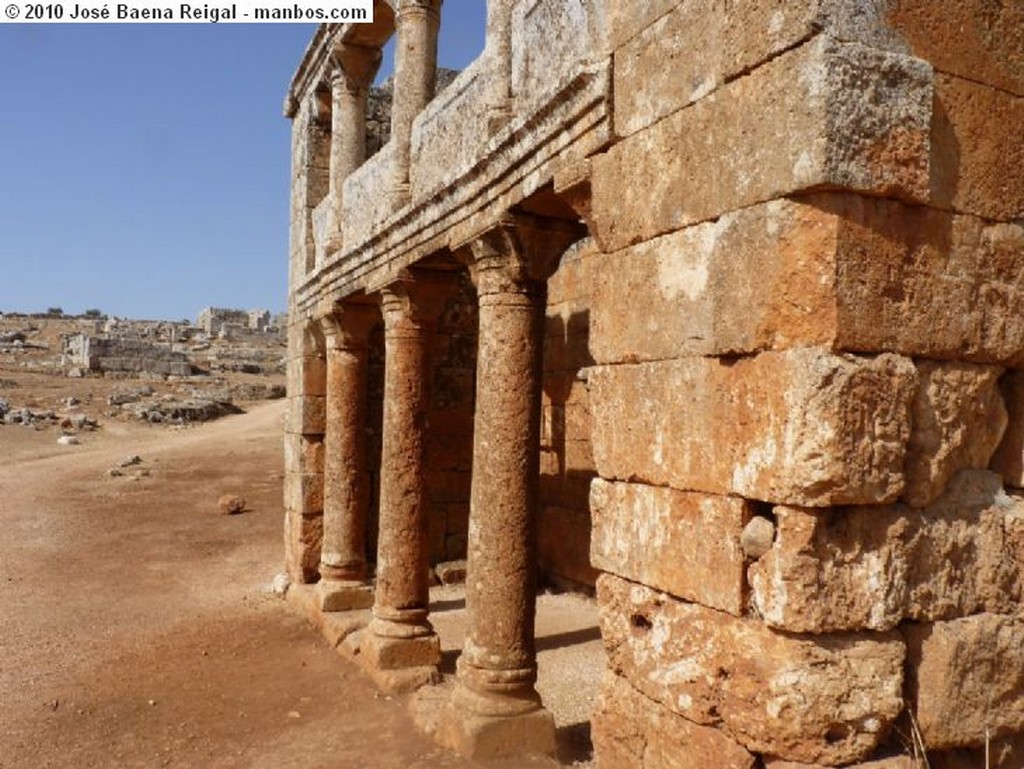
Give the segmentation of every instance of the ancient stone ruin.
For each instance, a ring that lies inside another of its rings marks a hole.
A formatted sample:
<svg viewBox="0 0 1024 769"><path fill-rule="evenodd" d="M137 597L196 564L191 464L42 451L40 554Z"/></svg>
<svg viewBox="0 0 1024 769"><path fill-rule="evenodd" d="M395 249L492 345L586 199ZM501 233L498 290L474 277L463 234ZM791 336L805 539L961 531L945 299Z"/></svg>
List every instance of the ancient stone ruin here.
<svg viewBox="0 0 1024 769"><path fill-rule="evenodd" d="M535 688L534 603L537 578L596 588L608 668L591 726L598 767L914 768L927 749L931 767L1024 767L1024 293L1024 5L993 0L824 0L716 2L597 0L487 0L486 49L437 99L434 92L441 0L380 0L373 25L320 26L301 61L285 103L293 121L285 551L292 580L315 585L320 611L337 614L372 605L372 621L359 637L360 664L387 690L406 690L436 679L439 643L428 613L427 563L466 554L468 632L438 736L463 754L479 757L552 751L553 722ZM368 91L390 37L397 39L390 140L371 158L366 153Z"/></svg>

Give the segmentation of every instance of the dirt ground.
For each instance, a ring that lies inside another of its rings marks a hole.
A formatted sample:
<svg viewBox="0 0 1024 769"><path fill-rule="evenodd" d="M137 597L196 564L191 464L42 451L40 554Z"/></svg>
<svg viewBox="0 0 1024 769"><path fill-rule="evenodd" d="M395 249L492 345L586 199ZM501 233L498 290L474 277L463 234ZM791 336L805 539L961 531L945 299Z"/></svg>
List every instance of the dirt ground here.
<svg viewBox="0 0 1024 769"><path fill-rule="evenodd" d="M281 568L282 492L281 424L284 401L246 404L247 413L200 426L175 428L104 418L98 431L81 433L81 446L59 446L56 427L38 431L18 425L0 426L0 730L0 769L58 767L211 767L441 769L476 766L437 747L415 732L403 700L380 697L352 666L341 659L270 586ZM586 719L598 675L600 647L593 624L592 602L544 596L540 601L551 641L540 640L543 691L559 718L565 763L588 765ZM21 375L17 388L0 391L15 406L36 404L49 407L70 393L96 389L91 401L102 400L103 380L71 380ZM216 500L224 493L242 494L249 506L238 516L216 515ZM457 649L458 617L455 611L438 625L447 649ZM143 460L111 478L106 471L134 454ZM457 607L450 594L441 602Z"/></svg>

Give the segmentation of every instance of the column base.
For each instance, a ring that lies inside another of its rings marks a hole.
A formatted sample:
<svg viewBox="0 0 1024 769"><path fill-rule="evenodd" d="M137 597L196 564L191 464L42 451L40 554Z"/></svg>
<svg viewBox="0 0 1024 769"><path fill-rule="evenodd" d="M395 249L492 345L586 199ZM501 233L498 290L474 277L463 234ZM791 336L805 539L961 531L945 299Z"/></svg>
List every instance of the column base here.
<svg viewBox="0 0 1024 769"><path fill-rule="evenodd" d="M557 748L554 718L550 712L541 706L528 712L505 716L485 715L479 714L453 703L449 703L442 712L437 734L439 741L447 747L472 760L486 760L533 755L538 756L554 756Z"/></svg>
<svg viewBox="0 0 1024 769"><path fill-rule="evenodd" d="M438 668L441 656L439 638L432 631L425 635L401 638L382 636L372 632L373 622L362 634L358 658L364 670L371 678L379 690L389 694L409 693L427 684L438 683L441 678Z"/></svg>
<svg viewBox="0 0 1024 769"><path fill-rule="evenodd" d="M371 608L374 600L373 587L367 583L352 581L338 581L326 579L321 579L317 585L316 596L317 604L321 612L337 612Z"/></svg>

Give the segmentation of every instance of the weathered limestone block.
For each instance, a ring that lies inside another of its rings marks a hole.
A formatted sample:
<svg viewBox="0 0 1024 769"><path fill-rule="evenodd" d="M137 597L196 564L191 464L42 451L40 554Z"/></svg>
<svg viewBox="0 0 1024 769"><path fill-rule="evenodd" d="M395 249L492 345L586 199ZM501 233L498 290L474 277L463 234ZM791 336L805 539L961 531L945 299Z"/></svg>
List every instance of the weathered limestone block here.
<svg viewBox="0 0 1024 769"><path fill-rule="evenodd" d="M600 699L591 720L592 736L602 769L752 769L756 759L721 730L696 724L642 695L626 679L607 671L603 680Z"/></svg>
<svg viewBox="0 0 1024 769"><path fill-rule="evenodd" d="M326 396L296 396L288 397L285 418L285 430L290 433L309 435L323 434L325 430L326 418Z"/></svg>
<svg viewBox="0 0 1024 769"><path fill-rule="evenodd" d="M912 410L912 431L907 449L906 484L902 499L912 506L921 507L929 505L941 496L950 478L964 468L986 468L999 443L1007 424L1007 414L998 385L1001 368L960 363L944 363L922 361L917 364L920 379Z"/></svg>
<svg viewBox="0 0 1024 769"><path fill-rule="evenodd" d="M772 0L740 0L726 4L716 0L677 3L654 22L647 13L638 13L636 2L613 2L613 35L617 43L615 84L617 132L626 136L697 100L739 74L755 69L766 61L823 30L838 38L904 51L875 6L862 3L845 3L835 0L802 0L779 3ZM622 41L623 33L634 32L639 21L650 24L628 42ZM646 2L645 6L664 5Z"/></svg>
<svg viewBox="0 0 1024 769"><path fill-rule="evenodd" d="M868 758L903 707L902 694L904 645L898 634L870 634L818 637L803 637L776 633L757 620L741 619L693 604L682 603L662 593L605 574L597 581L601 624L611 670L624 677L643 694L697 724L720 727L748 750L797 761L844 764Z"/></svg>
<svg viewBox="0 0 1024 769"><path fill-rule="evenodd" d="M1024 730L1024 615L1009 616L980 614L948 622L906 626L903 631L907 640L910 677L910 706L914 710L924 743L933 750L984 745L986 729L996 738Z"/></svg>
<svg viewBox="0 0 1024 769"><path fill-rule="evenodd" d="M967 80L938 74L935 79L935 105L931 131L932 205L1003 221L1021 218L1024 214L1024 134L1018 129L1024 120L1024 98Z"/></svg>
<svg viewBox="0 0 1024 769"><path fill-rule="evenodd" d="M702 358L594 368L590 376L594 430L592 440L598 474L605 478L631 480L717 494L732 494L779 503L816 506L893 502L902 490L905 448L910 432L910 403L918 377L911 361L889 354L870 359L835 356L816 348L799 348L779 353L771 352L733 362Z"/></svg>
<svg viewBox="0 0 1024 769"><path fill-rule="evenodd" d="M326 396L326 362L321 358L310 358L300 357L288 361L286 365L287 389L289 396Z"/></svg>
<svg viewBox="0 0 1024 769"><path fill-rule="evenodd" d="M321 467L319 472L300 472L290 471L285 473L284 484L284 489L286 504L292 509L308 514L323 510L323 486L324 480Z"/></svg>
<svg viewBox="0 0 1024 769"><path fill-rule="evenodd" d="M887 21L914 55L930 61L938 71L960 76L1024 96L1024 5L1017 3L996 3L989 0L961 0L957 3L944 5L940 14L931 0L903 0L887 5Z"/></svg>
<svg viewBox="0 0 1024 769"><path fill-rule="evenodd" d="M478 106L488 99L489 82L484 67L489 61L481 58L456 77L450 88L446 88L436 96L415 121L412 137L412 156L414 160L411 167L412 202L419 203L428 200L439 190L456 183L487 151L487 112Z"/></svg>
<svg viewBox="0 0 1024 769"><path fill-rule="evenodd" d="M1007 428L991 462L990 467L1002 476L1004 483L1015 488L1024 488L1024 372L1014 371L1007 373L1001 381L1000 386L1008 416Z"/></svg>
<svg viewBox="0 0 1024 769"><path fill-rule="evenodd" d="M300 472L304 469L308 472L320 472L324 466L324 444L322 440L311 440L306 436L295 433L286 433L284 437L284 450L285 466L292 472Z"/></svg>
<svg viewBox="0 0 1024 769"><path fill-rule="evenodd" d="M800 345L831 344L837 335L836 267L840 217L811 203L781 199L726 214L716 221L698 224L604 257L600 262L607 279L595 281L591 317L590 348L597 363L666 359L683 356L749 352Z"/></svg>
<svg viewBox="0 0 1024 769"><path fill-rule="evenodd" d="M883 52L821 35L654 125L622 141L592 162L593 216L598 225L595 235L608 251L749 205L812 187L832 186L918 201L927 199L929 176L929 129L932 101L931 69L926 63L902 55Z"/></svg>
<svg viewBox="0 0 1024 769"><path fill-rule="evenodd" d="M598 60L606 46L603 37L603 4L578 0L534 0L531 4L515 3L512 12L512 58L511 89L517 100L517 110L527 114L544 105L557 90L571 79L591 57Z"/></svg>
<svg viewBox="0 0 1024 769"><path fill-rule="evenodd" d="M813 344L860 352L892 351L927 358L971 360L980 363L1024 363L1024 274L1017 268L1024 256L1024 227L845 193L818 193L751 206L597 259L590 319L590 348L597 363L655 360L682 356L748 352Z"/></svg>
<svg viewBox="0 0 1024 769"><path fill-rule="evenodd" d="M753 605L768 624L786 631L820 633L860 629L891 630L906 618L921 621L953 618L984 611L1010 613L1019 605L1024 559L1016 533L1024 533L1024 499L1005 495L999 477L986 471L964 471L954 478L944 496L929 507L916 509L902 505L813 510L776 506L777 532L771 551L748 568Z"/></svg>
<svg viewBox="0 0 1024 769"><path fill-rule="evenodd" d="M846 769L919 769L919 765L915 763L912 757L908 755L902 755L851 765L847 765ZM831 769L819 764L809 764L770 758L765 758L765 769Z"/></svg>
<svg viewBox="0 0 1024 769"><path fill-rule="evenodd" d="M837 348L854 351L890 350L921 357L1019 365L1024 361L1024 275L1018 267L1024 257L1024 226L995 224L973 217L856 196L816 196L807 200L839 216L837 269Z"/></svg>
<svg viewBox="0 0 1024 769"><path fill-rule="evenodd" d="M739 541L743 528L752 515L750 503L742 498L715 496L626 483L612 483L596 478L591 485L590 505L593 521L590 562L597 568L665 591L677 597L736 615L742 614L745 602L744 555Z"/></svg>
<svg viewBox="0 0 1024 769"><path fill-rule="evenodd" d="M323 532L322 525L322 515L306 515L297 510L287 509L285 515L285 561L287 570L292 581L299 583L315 583L319 577L319 565Z"/></svg>

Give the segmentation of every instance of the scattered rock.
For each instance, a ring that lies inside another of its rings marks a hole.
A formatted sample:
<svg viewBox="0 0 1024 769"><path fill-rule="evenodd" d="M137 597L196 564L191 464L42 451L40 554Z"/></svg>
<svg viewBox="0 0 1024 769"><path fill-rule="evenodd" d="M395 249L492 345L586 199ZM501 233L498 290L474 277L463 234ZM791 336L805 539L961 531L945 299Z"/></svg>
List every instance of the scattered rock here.
<svg viewBox="0 0 1024 769"><path fill-rule="evenodd" d="M80 441L77 436L71 435L61 435L57 440L57 444L66 446L71 445L79 445Z"/></svg>
<svg viewBox="0 0 1024 769"><path fill-rule="evenodd" d="M746 557L753 559L758 559L768 552L771 548L774 540L775 530L774 524L769 519L759 516L755 516L747 523L741 534L740 543Z"/></svg>
<svg viewBox="0 0 1024 769"><path fill-rule="evenodd" d="M73 367L68 370L67 375L68 378L81 378L85 375L81 368L77 367Z"/></svg>
<svg viewBox="0 0 1024 769"><path fill-rule="evenodd" d="M218 513L222 515L235 515L240 514L245 511L246 503L242 497L235 495L223 495L218 499L217 506Z"/></svg>
<svg viewBox="0 0 1024 769"><path fill-rule="evenodd" d="M108 477L121 477L125 474L122 470L116 467L111 467L106 473Z"/></svg>
<svg viewBox="0 0 1024 769"><path fill-rule="evenodd" d="M122 460L118 465L119 467L123 468L141 464L143 460L137 455L132 455Z"/></svg>
<svg viewBox="0 0 1024 769"><path fill-rule="evenodd" d="M63 403L65 407L70 408L81 404L79 399L73 396L65 398Z"/></svg>
<svg viewBox="0 0 1024 769"><path fill-rule="evenodd" d="M278 595L285 595L290 587L290 579L287 573L281 572L276 574L271 583L271 592Z"/></svg>

